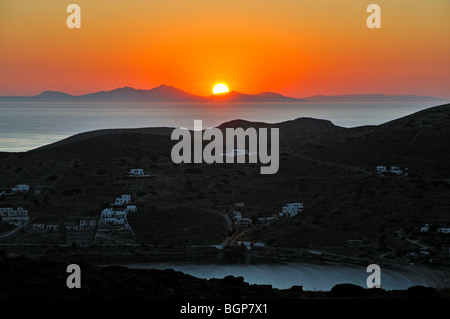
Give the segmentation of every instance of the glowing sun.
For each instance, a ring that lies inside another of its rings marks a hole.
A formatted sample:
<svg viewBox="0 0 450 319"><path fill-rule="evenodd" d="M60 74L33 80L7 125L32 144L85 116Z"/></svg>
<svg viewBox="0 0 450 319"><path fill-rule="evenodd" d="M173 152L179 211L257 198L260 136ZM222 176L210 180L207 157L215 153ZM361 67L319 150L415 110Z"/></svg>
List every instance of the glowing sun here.
<svg viewBox="0 0 450 319"><path fill-rule="evenodd" d="M226 93L229 92L228 87L224 84L218 84L214 86L213 91L214 94Z"/></svg>

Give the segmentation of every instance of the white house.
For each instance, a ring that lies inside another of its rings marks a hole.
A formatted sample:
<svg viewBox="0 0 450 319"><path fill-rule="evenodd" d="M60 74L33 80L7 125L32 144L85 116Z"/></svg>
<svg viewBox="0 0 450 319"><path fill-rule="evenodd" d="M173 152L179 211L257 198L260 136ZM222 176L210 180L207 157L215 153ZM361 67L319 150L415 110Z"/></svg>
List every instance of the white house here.
<svg viewBox="0 0 450 319"><path fill-rule="evenodd" d="M276 220L276 217L270 216L272 217L259 217L258 220L259 223L266 223Z"/></svg>
<svg viewBox="0 0 450 319"><path fill-rule="evenodd" d="M118 206L122 206L130 203L131 201L131 195L121 195L121 197L120 198L116 198L114 203L111 205Z"/></svg>
<svg viewBox="0 0 450 319"><path fill-rule="evenodd" d="M17 217L18 215L18 214L17 210L13 210L8 212L8 217Z"/></svg>
<svg viewBox="0 0 450 319"><path fill-rule="evenodd" d="M241 212L237 211L233 211L232 215L234 220L241 219L242 217L242 216Z"/></svg>
<svg viewBox="0 0 450 319"><path fill-rule="evenodd" d="M97 220L95 219L91 219L93 220L89 220L89 228L95 228L97 225Z"/></svg>
<svg viewBox="0 0 450 319"><path fill-rule="evenodd" d="M28 217L28 210L23 209L22 207L18 207L17 210L17 216L22 217Z"/></svg>
<svg viewBox="0 0 450 319"><path fill-rule="evenodd" d="M64 226L66 231L77 231L95 229L97 225L97 217L93 216L87 216L73 217L74 216L70 217L68 221L64 222Z"/></svg>
<svg viewBox="0 0 450 319"><path fill-rule="evenodd" d="M0 216L2 221L16 226L20 226L29 221L28 210L23 209L22 207L18 207L17 209L9 208L0 208Z"/></svg>
<svg viewBox="0 0 450 319"><path fill-rule="evenodd" d="M127 206L126 210L130 212L135 212L137 211L137 207L134 205L127 205Z"/></svg>
<svg viewBox="0 0 450 319"><path fill-rule="evenodd" d="M81 216L79 219L79 229L91 229L96 228L97 224L97 218L94 216Z"/></svg>
<svg viewBox="0 0 450 319"><path fill-rule="evenodd" d="M114 217L119 219L123 219L126 218L127 214L127 210L117 210L119 211L114 211L113 214Z"/></svg>
<svg viewBox="0 0 450 319"><path fill-rule="evenodd" d="M252 224L252 219L248 218L240 218L236 220L235 223L237 227L250 227Z"/></svg>
<svg viewBox="0 0 450 319"><path fill-rule="evenodd" d="M113 222L117 219L114 217L105 217L107 218L103 218L102 221L103 223L108 224L113 224Z"/></svg>
<svg viewBox="0 0 450 319"><path fill-rule="evenodd" d="M13 192L20 192L24 193L29 191L29 185L24 184L21 184L17 185L13 188L10 190Z"/></svg>
<svg viewBox="0 0 450 319"><path fill-rule="evenodd" d="M117 206L122 206L126 204L125 200L122 198L116 198L114 203L112 203L112 205Z"/></svg>
<svg viewBox="0 0 450 319"><path fill-rule="evenodd" d="M6 217L10 215L8 215L12 210L13 212L13 208L7 207L9 208L0 208L0 216L2 217Z"/></svg>
<svg viewBox="0 0 450 319"><path fill-rule="evenodd" d="M107 218L103 219L103 222L107 224L118 225L118 224L121 225L125 224L125 219L121 218L111 217L112 218Z"/></svg>
<svg viewBox="0 0 450 319"><path fill-rule="evenodd" d="M438 228L438 232L441 233L449 234L450 232L450 228Z"/></svg>
<svg viewBox="0 0 450 319"><path fill-rule="evenodd" d="M264 245L263 243L253 242L248 242L238 241L237 244L239 246L245 246L249 251L253 246L253 248L260 247L264 247Z"/></svg>
<svg viewBox="0 0 450 319"><path fill-rule="evenodd" d="M143 169L130 169L130 170L126 176L129 177L147 177L150 175L145 175Z"/></svg>
<svg viewBox="0 0 450 319"><path fill-rule="evenodd" d="M378 173L386 173L387 171L387 167L385 166L377 166L376 169Z"/></svg>
<svg viewBox="0 0 450 319"><path fill-rule="evenodd" d="M39 230L43 230L45 229L45 225L43 224L33 224L32 227L32 229Z"/></svg>
<svg viewBox="0 0 450 319"><path fill-rule="evenodd" d="M100 216L102 218L109 218L113 216L114 210L111 208L106 208L102 210Z"/></svg>
<svg viewBox="0 0 450 319"><path fill-rule="evenodd" d="M59 226L54 224L47 224L46 227L47 230L53 231L57 231L59 230Z"/></svg>
<svg viewBox="0 0 450 319"><path fill-rule="evenodd" d="M89 221L85 220L80 219L79 224L80 229L85 229L89 228L88 223L88 222Z"/></svg>
<svg viewBox="0 0 450 319"><path fill-rule="evenodd" d="M303 210L303 203L290 203L286 204L287 207L291 207L296 209L300 211Z"/></svg>
<svg viewBox="0 0 450 319"><path fill-rule="evenodd" d="M64 222L65 230L68 231L78 231L79 229L79 223L75 221L66 221Z"/></svg>
<svg viewBox="0 0 450 319"><path fill-rule="evenodd" d="M389 172L395 174L399 175L403 173L403 172L400 168L395 166L391 166L389 170Z"/></svg>
<svg viewBox="0 0 450 319"><path fill-rule="evenodd" d="M278 214L281 217L285 216L289 217L293 217L303 210L303 203L289 203L284 206L283 205L282 212Z"/></svg>
<svg viewBox="0 0 450 319"><path fill-rule="evenodd" d="M243 203L235 203L235 207L238 208L244 208L245 206L245 204Z"/></svg>
<svg viewBox="0 0 450 319"><path fill-rule="evenodd" d="M121 224L122 225L126 223L126 220L122 218L116 218L116 224Z"/></svg>

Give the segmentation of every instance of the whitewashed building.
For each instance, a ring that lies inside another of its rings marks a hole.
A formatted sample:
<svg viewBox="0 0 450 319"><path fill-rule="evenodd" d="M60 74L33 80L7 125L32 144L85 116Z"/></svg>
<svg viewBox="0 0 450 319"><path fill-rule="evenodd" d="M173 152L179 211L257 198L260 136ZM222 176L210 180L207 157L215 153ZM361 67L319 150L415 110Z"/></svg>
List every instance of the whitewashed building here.
<svg viewBox="0 0 450 319"><path fill-rule="evenodd" d="M233 211L232 215L234 220L241 219L242 217L242 216L241 212L237 211Z"/></svg>
<svg viewBox="0 0 450 319"><path fill-rule="evenodd" d="M97 218L93 216L81 216L79 219L79 229L91 229L96 228L97 224Z"/></svg>
<svg viewBox="0 0 450 319"><path fill-rule="evenodd" d="M131 201L131 195L121 195L121 197L116 198L114 203L110 204L112 205L117 206L123 206L130 203Z"/></svg>
<svg viewBox="0 0 450 319"><path fill-rule="evenodd" d="M9 224L17 226L21 226L29 221L28 210L23 209L22 207L17 207L19 208L15 209L9 207L7 208L0 208L0 216L2 221Z"/></svg>
<svg viewBox="0 0 450 319"><path fill-rule="evenodd" d="M18 207L17 209L9 208L0 208L0 216L3 217L28 217L28 210L23 209L22 207Z"/></svg>
<svg viewBox="0 0 450 319"><path fill-rule="evenodd" d="M30 188L29 185L24 184L20 184L18 185L17 185L13 188L10 190L13 192L19 192L24 193L28 192Z"/></svg>
<svg viewBox="0 0 450 319"><path fill-rule="evenodd" d="M403 172L399 167L395 166L391 166L389 170L389 172L397 175L401 175Z"/></svg>
<svg viewBox="0 0 450 319"><path fill-rule="evenodd" d="M123 225L127 223L126 218L127 218L128 208L126 209L120 209L120 210L112 208L105 208L101 213L99 223L103 224L116 225ZM132 205L130 205L134 207L136 206Z"/></svg>
<svg viewBox="0 0 450 319"><path fill-rule="evenodd" d="M47 230L52 231L58 231L59 229L59 225L53 224L47 224L46 227Z"/></svg>
<svg viewBox="0 0 450 319"><path fill-rule="evenodd" d="M113 215L115 218L122 219L126 218L127 214L127 210L118 210L113 212Z"/></svg>
<svg viewBox="0 0 450 319"><path fill-rule="evenodd" d="M266 246L262 243L256 242L251 242L237 241L237 245L240 246L244 246L249 250L251 250L253 248L260 248Z"/></svg>
<svg viewBox="0 0 450 319"><path fill-rule="evenodd" d="M113 208L106 208L101 211L100 218L109 218L113 216L114 210Z"/></svg>
<svg viewBox="0 0 450 319"><path fill-rule="evenodd" d="M105 218L103 219L103 223L113 225L123 225L127 222L126 221L124 218L120 218L113 217L109 218Z"/></svg>
<svg viewBox="0 0 450 319"><path fill-rule="evenodd" d="M130 212L135 212L137 211L137 207L134 205L127 205L127 206L126 210Z"/></svg>
<svg viewBox="0 0 450 319"><path fill-rule="evenodd" d="M444 227L446 228L438 228L438 233L450 234L450 228Z"/></svg>
<svg viewBox="0 0 450 319"><path fill-rule="evenodd" d="M259 223L268 223L273 221L277 219L277 218L273 216L268 216L270 217L259 217L258 220Z"/></svg>
<svg viewBox="0 0 450 319"><path fill-rule="evenodd" d="M75 221L65 221L64 224L65 230L68 231L78 231L79 229L79 222Z"/></svg>
<svg viewBox="0 0 450 319"><path fill-rule="evenodd" d="M252 225L252 219L248 218L240 218L236 220L235 223L237 227L243 227L243 228L247 227L251 227Z"/></svg>
<svg viewBox="0 0 450 319"><path fill-rule="evenodd" d="M23 207L18 207L17 210L17 216L20 217L28 217L28 210L21 208Z"/></svg>
<svg viewBox="0 0 450 319"><path fill-rule="evenodd" d="M388 171L386 166L377 166L376 169L378 173L386 173Z"/></svg>
<svg viewBox="0 0 450 319"><path fill-rule="evenodd" d="M137 169L130 169L130 170L126 176L129 177L148 177L149 175L144 174L144 173L143 169L139 169L141 168Z"/></svg>
<svg viewBox="0 0 450 319"><path fill-rule="evenodd" d="M31 227L32 229L37 230L44 230L45 228L45 224L33 224Z"/></svg>
<svg viewBox="0 0 450 319"><path fill-rule="evenodd" d="M293 217L298 214L298 213L303 211L303 203L289 203L284 206L283 205L282 212L278 214L281 217Z"/></svg>
<svg viewBox="0 0 450 319"><path fill-rule="evenodd" d="M13 208L9 207L7 208L0 208L0 217L5 217L9 216L8 214L13 211Z"/></svg>
<svg viewBox="0 0 450 319"><path fill-rule="evenodd" d="M97 225L97 217L93 216L82 216L78 217L71 216L73 217L69 217L69 220L64 222L64 227L66 231L85 231L95 229Z"/></svg>

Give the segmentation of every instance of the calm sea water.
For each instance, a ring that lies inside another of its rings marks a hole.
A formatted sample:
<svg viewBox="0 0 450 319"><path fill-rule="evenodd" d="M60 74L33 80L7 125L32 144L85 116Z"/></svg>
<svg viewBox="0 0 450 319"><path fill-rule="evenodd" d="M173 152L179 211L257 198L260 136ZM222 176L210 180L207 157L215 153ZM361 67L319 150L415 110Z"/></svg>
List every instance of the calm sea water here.
<svg viewBox="0 0 450 319"><path fill-rule="evenodd" d="M216 126L224 122L236 119L274 123L295 119L301 117L310 117L329 120L336 125L346 127L352 127L364 125L377 125L438 104L435 102L405 103L253 103L73 103L26 102L0 102L0 151L21 152L52 143L75 134L95 130L109 128L168 127L182 127L193 128L193 119L202 119L204 128Z"/></svg>

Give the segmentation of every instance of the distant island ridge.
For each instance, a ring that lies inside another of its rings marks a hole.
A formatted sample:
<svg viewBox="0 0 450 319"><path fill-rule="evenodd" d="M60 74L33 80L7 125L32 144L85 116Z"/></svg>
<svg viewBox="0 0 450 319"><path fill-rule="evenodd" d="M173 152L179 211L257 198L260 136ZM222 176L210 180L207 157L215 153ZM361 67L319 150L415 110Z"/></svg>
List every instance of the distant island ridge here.
<svg viewBox="0 0 450 319"><path fill-rule="evenodd" d="M172 86L164 85L159 86L148 90L126 87L119 88L108 91L102 91L81 95L73 95L58 91L46 91L34 96L0 96L0 102L414 102L447 101L444 99L429 96L409 95L362 94L336 95L324 96L326 95L318 95L301 98L288 97L278 93L272 92L266 92L255 94L246 94L234 91L228 93L216 94L209 96L201 96L192 94Z"/></svg>

